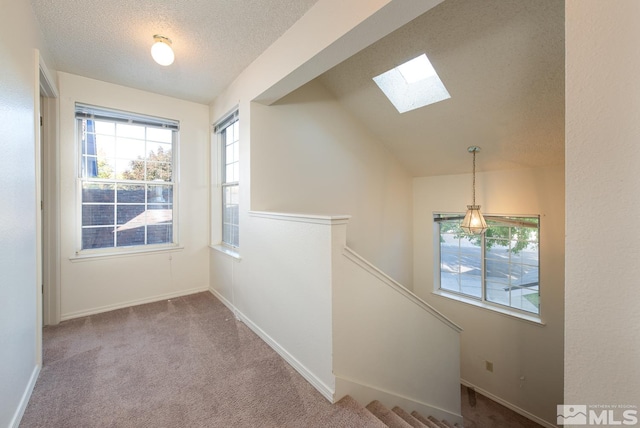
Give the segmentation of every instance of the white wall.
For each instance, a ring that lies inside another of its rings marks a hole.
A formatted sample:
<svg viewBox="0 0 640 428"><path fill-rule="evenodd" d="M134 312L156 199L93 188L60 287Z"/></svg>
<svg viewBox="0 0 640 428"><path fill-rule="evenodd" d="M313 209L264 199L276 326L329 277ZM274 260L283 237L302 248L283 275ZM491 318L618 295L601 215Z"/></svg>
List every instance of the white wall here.
<svg viewBox="0 0 640 428"><path fill-rule="evenodd" d="M640 163L640 78L640 1L623 0L612 3L590 0L569 0L566 4L566 87L567 131L566 154L567 191L565 388L564 399L567 404L603 404L640 406L640 251L638 247L640 231L635 225L635 218L640 209L640 176L638 172Z"/></svg>
<svg viewBox="0 0 640 428"><path fill-rule="evenodd" d="M432 294L434 265L432 212L463 212L471 201L471 175L461 175L415 178L414 183L414 292L426 300L463 328L461 346L461 376L463 380L524 411L550 422L555 422L556 406L562 402L563 381L564 267L564 175L562 167L481 173L477 174L477 200L485 214L540 214L540 270L542 318L546 325L542 326ZM485 370L485 359L494 363L494 373ZM520 381L520 376L525 376L525 382Z"/></svg>
<svg viewBox="0 0 640 428"><path fill-rule="evenodd" d="M17 426L38 371L38 334L37 293L39 289L36 279L36 220L35 105L34 100L38 93L35 49L38 45L38 32L28 0L16 1L2 0L0 4L0 56L2 63L2 76L0 80L0 133L2 142L0 199L2 206L0 210L0 261L0 297L3 303L0 312L0 410L0 426Z"/></svg>
<svg viewBox="0 0 640 428"><path fill-rule="evenodd" d="M242 261L230 261L233 272L233 288L229 288L226 281L212 281L212 291L237 313L242 320L247 324L278 352L328 399L332 399L335 385L332 371L331 304L331 253L334 227L344 229L345 218L292 216L253 212L248 216L249 222L243 227ZM229 257L219 253L219 257L213 257L214 266L224 267L224 263ZM212 278L219 278L219 271Z"/></svg>
<svg viewBox="0 0 640 428"><path fill-rule="evenodd" d="M377 399L390 409L398 405L409 412L416 411L455 423L462 422L460 387L460 329L448 319L391 279L349 248L344 248L344 240L334 246L332 271L333 281L333 371L336 377L336 400L347 394L364 404Z"/></svg>
<svg viewBox="0 0 640 428"><path fill-rule="evenodd" d="M347 233L347 244L352 248L403 285L410 288L412 283L412 179L390 152L365 129L359 122L349 115L319 81L314 80L270 107L255 103L251 107L252 128L251 175L251 201L253 209L269 211L323 214L347 214L351 216Z"/></svg>
<svg viewBox="0 0 640 428"><path fill-rule="evenodd" d="M65 73L59 73L60 107L60 199L61 223L60 227L61 281L61 314L64 319L208 289L209 199L209 176L208 167L210 130L208 122L208 106L132 89ZM77 250L78 220L76 180L77 174L77 151L75 139L75 102L180 120L178 221L180 250L166 253L157 253L79 260L72 260Z"/></svg>

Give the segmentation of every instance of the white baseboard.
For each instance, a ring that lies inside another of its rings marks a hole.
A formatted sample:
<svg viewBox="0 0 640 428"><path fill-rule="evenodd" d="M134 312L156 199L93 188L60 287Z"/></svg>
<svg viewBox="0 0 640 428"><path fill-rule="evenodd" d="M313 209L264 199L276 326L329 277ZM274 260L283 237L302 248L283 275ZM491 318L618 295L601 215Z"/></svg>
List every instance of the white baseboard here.
<svg viewBox="0 0 640 428"><path fill-rule="evenodd" d="M210 287L208 291L212 294L219 300L233 313L238 319L238 315L236 313L236 309L234 305L227 299L215 289Z"/></svg>
<svg viewBox="0 0 640 428"><path fill-rule="evenodd" d="M206 287L201 287L188 289L134 300L89 309L62 314L61 321L82 317L124 308L149 303L165 300L197 293L206 291L210 288Z"/></svg>
<svg viewBox="0 0 640 428"><path fill-rule="evenodd" d="M334 402L334 389L329 386L316 376L312 372L285 349L281 345L241 312L228 300L213 288L209 288L209 291L234 313L235 317L246 325L265 342L289 364L329 401L332 403Z"/></svg>
<svg viewBox="0 0 640 428"><path fill-rule="evenodd" d="M26 409L34 388L40 372L40 366L36 365L33 370L31 376L19 403L19 405L15 412L13 417L8 426L10 428L18 428L20 424L22 418Z"/></svg>
<svg viewBox="0 0 640 428"><path fill-rule="evenodd" d="M409 412L416 411L426 417L430 415L440 420L445 419L449 422L462 424L463 418L461 414L447 410L400 395L394 392L385 390L374 386L368 385L355 380L345 378L344 376L336 375L336 400L349 395L364 406L374 400L378 400L389 409L398 406Z"/></svg>
<svg viewBox="0 0 640 428"><path fill-rule="evenodd" d="M472 388L478 393L488 398L529 419L545 427L550 428L557 428L557 425L551 423L542 419L523 409L481 388L476 386L465 380L461 379L461 384L467 387Z"/></svg>

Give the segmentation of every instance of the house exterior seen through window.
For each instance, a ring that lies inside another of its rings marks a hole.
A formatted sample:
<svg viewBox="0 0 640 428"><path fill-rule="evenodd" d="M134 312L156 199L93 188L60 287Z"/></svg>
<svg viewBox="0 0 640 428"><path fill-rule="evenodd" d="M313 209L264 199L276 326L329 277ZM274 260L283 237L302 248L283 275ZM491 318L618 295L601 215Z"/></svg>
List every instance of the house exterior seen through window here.
<svg viewBox="0 0 640 428"><path fill-rule="evenodd" d="M80 150L79 189L81 210L80 243L81 250L110 249L156 245L172 245L176 242L174 224L176 186L174 162L178 135L178 122L116 111L78 104L76 108L77 136Z"/></svg>
<svg viewBox="0 0 640 428"><path fill-rule="evenodd" d="M485 216L488 226L484 235L468 235L460 227L464 215L452 214L434 214L434 225L436 244L436 282L440 291L456 294L483 302L538 315L540 311L539 256L539 217L497 216Z"/></svg>

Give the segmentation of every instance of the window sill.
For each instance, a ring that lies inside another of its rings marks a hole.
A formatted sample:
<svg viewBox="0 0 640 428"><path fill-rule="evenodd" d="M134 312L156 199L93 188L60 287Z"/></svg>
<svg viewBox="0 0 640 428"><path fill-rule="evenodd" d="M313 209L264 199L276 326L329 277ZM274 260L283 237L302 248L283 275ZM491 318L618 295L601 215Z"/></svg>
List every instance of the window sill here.
<svg viewBox="0 0 640 428"><path fill-rule="evenodd" d="M210 245L210 248L228 256L240 262L241 258L241 257L238 251L229 247L225 245L219 244L215 245Z"/></svg>
<svg viewBox="0 0 640 428"><path fill-rule="evenodd" d="M91 251L87 252L79 251L73 256L68 258L71 262L76 262L94 260L123 257L142 255L147 255L159 253L175 252L184 250L183 246L176 245L174 246L166 246L146 248L144 247L138 247L134 249L130 249L119 251L105 251L95 252Z"/></svg>
<svg viewBox="0 0 640 428"><path fill-rule="evenodd" d="M514 318L539 326L544 326L546 325L541 318L533 314L530 315L516 310L512 310L508 308L495 305L477 300L453 293L451 293L441 290L433 291L434 295L448 299L457 301L502 315Z"/></svg>

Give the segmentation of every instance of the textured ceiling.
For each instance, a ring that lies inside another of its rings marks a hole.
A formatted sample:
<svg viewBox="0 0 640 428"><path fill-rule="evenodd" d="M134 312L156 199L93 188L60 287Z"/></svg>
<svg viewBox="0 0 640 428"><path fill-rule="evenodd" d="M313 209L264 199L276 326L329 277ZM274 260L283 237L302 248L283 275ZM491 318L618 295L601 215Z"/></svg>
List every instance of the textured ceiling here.
<svg viewBox="0 0 640 428"><path fill-rule="evenodd" d="M413 177L471 172L471 156L466 150L471 144L483 147L477 159L479 171L560 165L564 163L564 0L447 0L438 6L322 75L319 80L332 92L351 114L357 117L406 167ZM374 83L373 77L421 54L426 53L451 95L451 99L405 113L399 114Z"/></svg>
<svg viewBox="0 0 640 428"><path fill-rule="evenodd" d="M302 16L317 0L125 0L30 0L53 60L49 67L57 70L201 103L208 103L232 82L234 78ZM172 39L176 60L171 66L163 67L154 63L149 53L154 34L160 34Z"/></svg>

